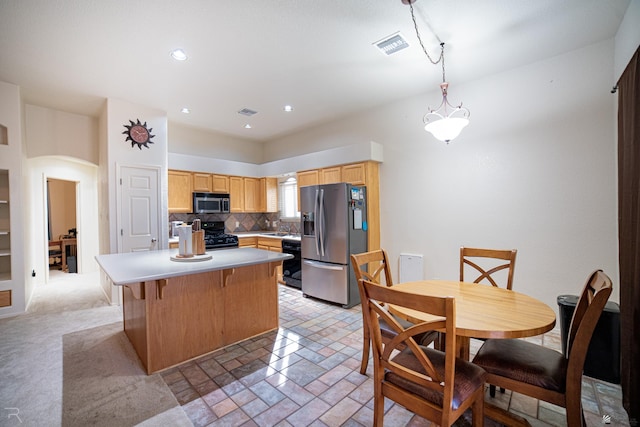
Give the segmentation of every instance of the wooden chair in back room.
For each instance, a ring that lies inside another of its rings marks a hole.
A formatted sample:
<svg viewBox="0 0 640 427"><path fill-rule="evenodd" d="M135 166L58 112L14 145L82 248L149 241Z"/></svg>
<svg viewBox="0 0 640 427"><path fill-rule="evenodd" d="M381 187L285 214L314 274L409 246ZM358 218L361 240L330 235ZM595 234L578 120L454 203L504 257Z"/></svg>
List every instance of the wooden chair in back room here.
<svg viewBox="0 0 640 427"><path fill-rule="evenodd" d="M357 281L365 279L380 284L388 286L393 286L393 281L386 251L381 249L374 251L351 255L351 261ZM366 326L366 317L363 311L363 345L361 366L360 373L364 375L367 369L370 350L370 346L371 340L369 330ZM380 321L383 341L388 341L396 336L395 331L383 320ZM438 332L431 331L416 338L421 345L428 345L438 337ZM405 326L409 326L411 324L404 320L396 318L396 320Z"/></svg>
<svg viewBox="0 0 640 427"><path fill-rule="evenodd" d="M584 416L582 410L581 390L583 369L587 351L596 325L612 291L612 283L609 277L600 270L596 270L589 277L583 289L572 318L567 339L567 357L555 350L520 339L487 339L472 361L487 371L487 382L541 400L566 408L566 421L568 426L575 427L584 425Z"/></svg>
<svg viewBox="0 0 640 427"><path fill-rule="evenodd" d="M478 427L483 425L485 371L477 366L456 356L455 297L438 297L413 294L364 280L358 282L363 313L367 320L366 325L370 330L373 352L374 380L374 426L383 426L385 397L440 426L450 426L458 420L468 408L472 408L472 426ZM428 314L432 320L403 326L388 311L389 305L407 308ZM428 333L436 329L445 331L445 352L421 345L413 336ZM381 332L381 320L395 331L396 336L384 344Z"/></svg>

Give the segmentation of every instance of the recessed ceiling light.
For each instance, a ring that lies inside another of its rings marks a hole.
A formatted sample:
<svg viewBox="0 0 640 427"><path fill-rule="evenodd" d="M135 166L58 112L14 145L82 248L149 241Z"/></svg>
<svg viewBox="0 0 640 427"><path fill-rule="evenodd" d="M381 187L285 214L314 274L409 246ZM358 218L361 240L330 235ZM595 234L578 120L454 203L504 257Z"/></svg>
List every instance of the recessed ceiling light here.
<svg viewBox="0 0 640 427"><path fill-rule="evenodd" d="M183 61L187 59L187 55L186 54L183 50L179 48L180 49L176 49L171 52L171 56L175 59L179 61Z"/></svg>
<svg viewBox="0 0 640 427"><path fill-rule="evenodd" d="M293 111L293 107L290 105L285 105L283 109L284 109L285 112L289 112Z"/></svg>
<svg viewBox="0 0 640 427"><path fill-rule="evenodd" d="M186 107L183 107L181 110L181 112L185 114L189 114L190 113L190 109Z"/></svg>
<svg viewBox="0 0 640 427"><path fill-rule="evenodd" d="M250 129L253 127L249 124L247 124L243 127L246 129Z"/></svg>

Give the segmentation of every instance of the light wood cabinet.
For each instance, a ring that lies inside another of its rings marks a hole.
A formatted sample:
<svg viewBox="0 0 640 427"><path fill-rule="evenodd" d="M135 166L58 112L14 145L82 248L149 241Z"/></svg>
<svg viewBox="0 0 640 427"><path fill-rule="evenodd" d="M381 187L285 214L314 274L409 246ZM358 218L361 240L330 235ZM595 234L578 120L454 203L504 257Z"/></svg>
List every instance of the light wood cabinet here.
<svg viewBox="0 0 640 427"><path fill-rule="evenodd" d="M278 212L278 186L276 178L266 177L268 178L260 178L260 192L259 197L260 201L259 208L259 212Z"/></svg>
<svg viewBox="0 0 640 427"><path fill-rule="evenodd" d="M211 174L201 173L193 173L193 191L200 192L212 192L212 178Z"/></svg>
<svg viewBox="0 0 640 427"><path fill-rule="evenodd" d="M230 209L231 212L244 212L244 182L242 177L232 176L229 177Z"/></svg>
<svg viewBox="0 0 640 427"><path fill-rule="evenodd" d="M341 178L342 182L346 182L350 183L354 185L366 185L366 163L357 163L355 164L345 165L341 167Z"/></svg>
<svg viewBox="0 0 640 427"><path fill-rule="evenodd" d="M239 247L248 247L257 248L257 237L253 236L249 237L239 237L238 240Z"/></svg>
<svg viewBox="0 0 640 427"><path fill-rule="evenodd" d="M175 170L168 170L168 189L169 213L190 213L192 209L192 192L208 192L230 194L230 212L278 212L277 179L270 177L260 178L232 176Z"/></svg>
<svg viewBox="0 0 640 427"><path fill-rule="evenodd" d="M224 175L211 174L205 173L193 172L193 191L220 193L229 193L229 177Z"/></svg>
<svg viewBox="0 0 640 427"><path fill-rule="evenodd" d="M257 237L256 248L276 252L282 252L282 239L269 237ZM277 279L281 284L283 282L282 277L282 262L277 268Z"/></svg>
<svg viewBox="0 0 640 427"><path fill-rule="evenodd" d="M344 182L342 179L341 168L340 166L336 166L338 167L324 168L320 170L320 183L325 184Z"/></svg>
<svg viewBox="0 0 640 427"><path fill-rule="evenodd" d="M225 193L225 194L230 192L229 187L229 177L224 175L218 175L214 174L211 176L212 182L212 192L219 193Z"/></svg>
<svg viewBox="0 0 640 427"><path fill-rule="evenodd" d="M260 178L252 178L246 177L243 178L244 188L244 212L259 212L260 200Z"/></svg>
<svg viewBox="0 0 640 427"><path fill-rule="evenodd" d="M168 209L170 213L190 213L192 210L192 202L193 182L192 173L190 172L174 170L168 170Z"/></svg>
<svg viewBox="0 0 640 427"><path fill-rule="evenodd" d="M304 186L315 185L320 184L319 174L319 170L308 170L310 171L297 172L297 184L299 188Z"/></svg>

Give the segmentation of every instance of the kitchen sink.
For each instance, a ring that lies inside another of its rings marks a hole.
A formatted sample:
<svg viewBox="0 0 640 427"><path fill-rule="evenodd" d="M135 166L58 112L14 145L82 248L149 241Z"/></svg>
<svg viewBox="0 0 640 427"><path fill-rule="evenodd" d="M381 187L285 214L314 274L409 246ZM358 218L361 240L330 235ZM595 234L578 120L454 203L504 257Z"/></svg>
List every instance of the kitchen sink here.
<svg viewBox="0 0 640 427"><path fill-rule="evenodd" d="M294 234L286 232L269 232L267 233L261 233L261 235L266 236L274 236L290 238L298 238L301 236L298 234Z"/></svg>

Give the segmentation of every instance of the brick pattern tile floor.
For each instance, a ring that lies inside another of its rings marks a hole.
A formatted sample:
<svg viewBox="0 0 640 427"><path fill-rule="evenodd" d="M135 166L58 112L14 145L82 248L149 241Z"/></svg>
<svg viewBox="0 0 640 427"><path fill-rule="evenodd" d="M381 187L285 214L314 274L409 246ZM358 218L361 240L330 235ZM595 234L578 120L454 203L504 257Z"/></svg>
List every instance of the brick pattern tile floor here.
<svg viewBox="0 0 640 427"><path fill-rule="evenodd" d="M372 426L373 420L372 363L366 375L359 374L362 339L362 318L360 306L346 309L310 298L303 298L301 291L280 285L280 328L217 351L165 371L161 374L194 426ZM583 377L583 403L587 426L603 426L603 416L609 416L611 426L629 426L628 417L621 405L621 386ZM486 390L486 399L527 419L534 426L565 426L564 409L507 390L491 399ZM385 404L385 426L431 426L430 422L387 400ZM556 331L530 340L560 351L560 338ZM472 355L482 343L472 340ZM470 425L468 416L457 425ZM488 420L486 426L498 425Z"/></svg>

